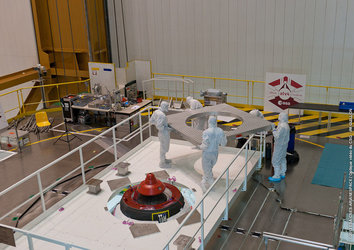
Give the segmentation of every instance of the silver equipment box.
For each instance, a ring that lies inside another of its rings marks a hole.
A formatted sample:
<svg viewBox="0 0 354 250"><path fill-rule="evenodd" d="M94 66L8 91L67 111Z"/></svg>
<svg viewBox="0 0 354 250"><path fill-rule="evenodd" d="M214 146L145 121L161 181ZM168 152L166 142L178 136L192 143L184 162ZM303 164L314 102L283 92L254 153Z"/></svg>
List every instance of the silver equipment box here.
<svg viewBox="0 0 354 250"><path fill-rule="evenodd" d="M227 102L227 93L221 91L216 89L208 89L205 91L201 91L201 96L204 96L204 106L213 106Z"/></svg>

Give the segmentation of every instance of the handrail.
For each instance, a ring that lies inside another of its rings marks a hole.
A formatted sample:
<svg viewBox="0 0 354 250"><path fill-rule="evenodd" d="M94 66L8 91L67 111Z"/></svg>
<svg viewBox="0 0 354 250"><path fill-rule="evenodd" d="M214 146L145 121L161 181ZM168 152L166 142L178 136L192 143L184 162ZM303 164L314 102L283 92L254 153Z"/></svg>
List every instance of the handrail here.
<svg viewBox="0 0 354 250"><path fill-rule="evenodd" d="M165 245L163 249L169 249L169 246L173 240L181 230L189 219L200 206L201 212L201 224L194 235L200 230L204 230L203 228L206 220L208 219L210 214L213 212L215 207L212 209L204 220L204 201L211 191L224 175L226 174L226 185L224 194L220 196L222 197L228 193L233 183L244 169L246 168L245 172L244 189L247 184L247 169L248 161L252 158L251 156L249 160L247 156L248 148L249 144L255 135L256 134L252 134L249 138L230 162L225 169L213 183L205 193L200 200L189 213L182 222L179 226L177 230L170 238ZM246 154L245 163L242 169L238 173L231 184L229 185L228 181L229 173L229 169L234 163L238 157L246 148ZM200 248L204 250L204 231L201 238L201 244ZM227 198L227 205L225 205L225 210L227 215L228 205L228 195ZM215 206L221 201L221 197L217 202ZM191 242L187 243L191 245Z"/></svg>
<svg viewBox="0 0 354 250"><path fill-rule="evenodd" d="M350 90L354 90L354 88L342 87L327 86L315 85L307 85L306 86L311 87L326 88L331 89L335 89Z"/></svg>
<svg viewBox="0 0 354 250"><path fill-rule="evenodd" d="M60 87L76 84L74 85L77 89L79 93L81 88L81 91L90 92L90 83L89 85L90 79L85 79L87 80L74 81L61 83L57 83L42 85L35 86L23 87L1 94L0 93L0 98L13 94L17 96L18 103L16 104L11 102L11 108L9 107L3 112L6 113L13 112L10 117L7 117L9 121L13 119L17 119L19 117L33 113L33 111L28 112L27 108L27 106L43 104L44 108L46 108L45 104L49 104L59 102L61 97L64 95L60 93ZM33 89L42 89L41 93L42 97L40 101L36 102L26 103L24 93ZM56 88L57 93L55 98L55 100L53 96L50 100L46 100L45 96L50 92L47 92L48 88ZM56 111L57 108L50 108L45 110L49 111L48 112L52 111ZM18 110L18 114L14 113L15 110ZM11 96L7 98L13 98Z"/></svg>
<svg viewBox="0 0 354 250"><path fill-rule="evenodd" d="M265 83L264 81L248 80L239 79L227 78L216 77L202 76L198 76L188 75L178 74L160 73L153 72L152 74L155 75L157 75L171 76L184 77L196 78L205 79L210 79L221 80L238 81L247 82L247 81L251 82L260 83Z"/></svg>
<svg viewBox="0 0 354 250"><path fill-rule="evenodd" d="M245 84L246 84L246 91L245 95L236 95L236 93L228 93L228 96L233 97L238 97L247 99L245 104L253 105L254 104L254 100L261 100L265 98L258 96L254 96L255 88L255 83L258 83L265 84L265 81L253 80L239 79L219 77L205 76L197 76L181 74L160 73L154 72L156 73L152 73L152 76L158 75L163 76L185 77L201 79L209 79L214 81L213 87L216 88L217 86L216 80L232 81L237 82L241 82ZM340 87L321 85L317 85L307 84L306 87L310 87L321 88L326 90L325 104L328 104L329 98L329 90L333 89L354 91L354 88L348 87ZM154 88L154 90L166 90L164 89L158 88ZM197 94L197 91L192 93Z"/></svg>
<svg viewBox="0 0 354 250"><path fill-rule="evenodd" d="M83 144L67 153L53 161L36 171L14 184L4 190L0 192L0 197L17 187L23 183L31 179L40 175L40 173L75 153L79 151L82 155L82 149L86 146L110 132L115 130L118 127L122 125L130 120L136 118L134 117L140 116L141 118L141 113L147 110L150 112L151 109L156 107L149 106L140 110L140 111L115 125L109 129L96 136ZM117 141L115 137L115 132L112 140L114 141L113 145L103 150L100 154L102 154L121 142L126 140L126 138L130 137L130 139L147 129L149 124L142 124L141 119L139 119L139 124L141 128L138 132L138 130L133 131L124 137L124 138ZM90 159L85 162L81 158L82 162L75 170L83 169L83 167L93 159ZM48 188L54 185L59 182L57 181L42 189L44 194ZM15 210L26 203L32 199L29 199L23 203L18 206L14 208ZM9 214L8 213L1 217L1 220ZM42 192L35 194L37 197ZM96 155L92 158L97 158L98 156ZM13 213L13 210L9 211ZM73 172L71 171L69 174ZM67 175L64 176L67 177Z"/></svg>
<svg viewBox="0 0 354 250"><path fill-rule="evenodd" d="M265 81L253 80L238 79L230 78L215 77L205 76L197 76L180 74L160 73L154 72L151 74L156 75L172 76L185 77L195 78L208 79L224 80L233 81L251 82L255 83L265 83ZM311 87L328 88L337 89L350 90L354 90L354 88L344 87L325 86L321 85L311 85L309 84L305 86Z"/></svg>
<svg viewBox="0 0 354 250"><path fill-rule="evenodd" d="M29 249L32 250L34 249L33 245L32 238L35 238L40 240L49 242L54 244L63 246L67 249L69 249L73 247L84 250L88 250L90 249L86 248L69 243L58 240L51 238L46 237L39 234L37 234L30 232L26 230L21 229L14 227L2 224L0 224L0 227L4 227L23 234L26 235Z"/></svg>
<svg viewBox="0 0 354 250"><path fill-rule="evenodd" d="M37 88L50 87L60 86L72 84L76 84L88 82L91 81L88 79L86 80L76 81L60 83L56 83L44 85L33 86L27 87L22 87L15 90L10 91L2 94L0 94L0 98L1 97L20 90L29 89Z"/></svg>
<svg viewBox="0 0 354 250"><path fill-rule="evenodd" d="M113 148L115 149L114 157L114 161L118 160L116 149L116 145L120 143L131 139L140 134L140 143L143 143L143 132L147 129L149 129L149 136L151 136L150 111L153 109L158 108L156 107L149 106L143 108L133 115L122 121L117 124L74 149L38 170L29 175L11 186L0 192L0 197L6 194L10 191L32 178L37 178L39 192L35 194L30 198L15 207L8 212L1 216L0 221L6 217L28 203L31 202L39 196L41 201L42 207L42 213L46 211L46 206L44 200L44 194L56 185L63 179L67 178L75 172L81 169L82 177L82 181L83 181L81 186L86 184L86 174L84 168L87 164L109 150ZM41 177L41 173L50 167L56 164L62 160L73 154L77 153L78 151L80 155L80 165L69 172L60 178L61 180L58 179L54 182L49 184L45 187L42 186ZM107 147L103 150L89 159L84 162L83 152L83 148L96 140L101 138L112 131L112 141L113 145ZM116 128L128 122L136 117L139 117L139 125L140 129L137 129L131 132L122 138L116 138L116 134L115 132ZM143 112L148 111L149 115L149 121L143 124L141 117ZM41 240L47 241L55 243L55 240L49 239L44 236ZM70 248L70 244L66 243L57 243L57 244L66 246L66 249ZM30 243L32 235L26 235ZM33 246L30 246L30 249L33 249ZM73 245L72 246L79 248L81 248ZM37 238L34 235L33 238ZM16 230L20 231L21 229Z"/></svg>
<svg viewBox="0 0 354 250"><path fill-rule="evenodd" d="M1 196L19 185L35 176L45 170L62 160L78 151L92 142L100 138L104 135L110 132L114 129L123 124L134 117L138 116L140 114L147 109L148 109L152 108L150 106L144 108L140 111L134 115L120 122L109 129L96 136L84 143L67 153L41 168L29 175L25 177L25 178L0 192L0 196ZM135 131L131 132L134 133Z"/></svg>
<svg viewBox="0 0 354 250"><path fill-rule="evenodd" d="M334 231L333 244L336 248L338 246L340 239L340 231L341 233L340 227L342 219L343 210L344 202L344 198L343 200L345 190L346 178L346 172L344 172L342 184L342 189L339 196L339 202L336 215L335 217L333 231Z"/></svg>
<svg viewBox="0 0 354 250"><path fill-rule="evenodd" d="M276 234L267 232L263 232L263 237L265 240L266 248L268 239L283 241L295 244L307 246L316 248L321 249L335 250L336 248L333 246L328 244L312 241L302 239L293 237Z"/></svg>

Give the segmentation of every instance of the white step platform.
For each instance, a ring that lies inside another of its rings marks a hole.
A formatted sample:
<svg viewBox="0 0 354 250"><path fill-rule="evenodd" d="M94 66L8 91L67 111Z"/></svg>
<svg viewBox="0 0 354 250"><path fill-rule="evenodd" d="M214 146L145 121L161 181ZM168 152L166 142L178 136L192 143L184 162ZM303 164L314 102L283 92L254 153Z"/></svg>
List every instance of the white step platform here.
<svg viewBox="0 0 354 250"><path fill-rule="evenodd" d="M133 237L127 224L123 224L123 220L116 217L104 209L112 193L106 181L123 177L116 176L117 171L113 167L122 161L130 163L129 169L131 172L128 176L132 183L142 181L147 173L161 170L159 166L159 140L155 137L151 137L142 144L135 148L94 178L104 180L101 184L102 191L98 195L87 194L87 187L81 187L47 211L45 215L29 224L25 229L43 236L74 244L90 249L162 249L178 228L180 224L175 219L171 219L164 223L148 222L157 224L160 232L136 238ZM171 177L175 176L177 182L195 190L196 205L203 195L200 185L203 176L194 169L200 169L201 150L193 149L193 145L188 142L179 140L171 140L170 149L166 157L172 160L172 167L166 170ZM210 237L215 230L223 215L226 202L224 197L205 223L205 236ZM220 149L218 161L214 169L214 177L216 177L215 172L221 173L229 164L239 149L226 147ZM214 206L225 190L225 179L222 179L215 187L207 197L204 204L204 211L206 216ZM236 196L241 192L245 175L244 170L238 177L229 193L229 201L235 200ZM247 167L248 179L252 175L256 167L260 156L259 152L249 150L248 155L252 156ZM62 249L64 247L33 239L34 249ZM184 226L180 233L191 236L199 229L200 223ZM241 157L230 169L230 178L244 166L244 157ZM26 237L21 237L16 241L17 248L10 247L6 249L28 249ZM200 232L197 232L192 247L198 249ZM64 207L63 211L59 212L59 207ZM170 249L178 248L171 244ZM142 221L129 220L138 223Z"/></svg>

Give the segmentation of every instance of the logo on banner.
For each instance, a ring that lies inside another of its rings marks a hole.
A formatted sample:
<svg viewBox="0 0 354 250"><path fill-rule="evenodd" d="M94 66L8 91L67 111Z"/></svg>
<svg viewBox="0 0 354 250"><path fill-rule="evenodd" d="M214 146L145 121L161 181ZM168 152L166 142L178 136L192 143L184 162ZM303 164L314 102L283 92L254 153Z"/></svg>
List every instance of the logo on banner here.
<svg viewBox="0 0 354 250"><path fill-rule="evenodd" d="M304 87L303 85L292 79L287 76L283 76L283 77L269 83L268 82L269 94L272 98L268 100L276 106L283 110L287 109L290 106L297 104L302 98L303 94L298 91L299 90Z"/></svg>

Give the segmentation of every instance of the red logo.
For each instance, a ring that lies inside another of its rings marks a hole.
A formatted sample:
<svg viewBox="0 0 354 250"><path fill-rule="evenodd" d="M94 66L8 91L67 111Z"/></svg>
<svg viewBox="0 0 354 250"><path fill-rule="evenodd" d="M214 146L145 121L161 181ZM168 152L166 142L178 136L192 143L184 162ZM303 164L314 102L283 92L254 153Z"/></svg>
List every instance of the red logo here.
<svg viewBox="0 0 354 250"><path fill-rule="evenodd" d="M285 77L276 80L268 84L270 85L273 93L277 93L275 97L272 99L268 101L272 102L275 105L284 110L297 103L299 102L295 101L294 97L296 98L297 94L294 93L296 90L303 87L302 85L291 79L289 80L287 76L283 76Z"/></svg>

